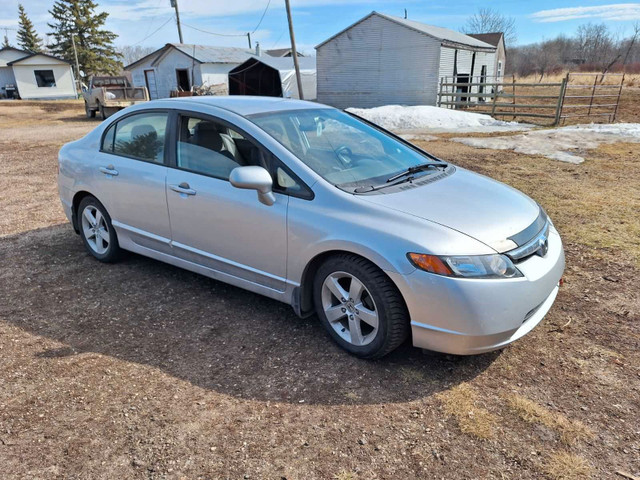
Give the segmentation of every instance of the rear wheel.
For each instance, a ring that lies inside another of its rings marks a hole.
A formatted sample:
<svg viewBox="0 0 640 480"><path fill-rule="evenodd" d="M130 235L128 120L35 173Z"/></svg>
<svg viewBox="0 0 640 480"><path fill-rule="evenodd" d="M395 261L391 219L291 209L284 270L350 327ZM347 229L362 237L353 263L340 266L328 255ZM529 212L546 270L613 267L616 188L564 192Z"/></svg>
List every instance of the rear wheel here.
<svg viewBox="0 0 640 480"><path fill-rule="evenodd" d="M317 314L332 338L343 348L352 354L362 358L379 358L385 356L396 348L407 338L409 330L408 314L400 292L382 270L363 258L352 254L343 254L330 258L317 271L314 284L314 301Z"/></svg>
<svg viewBox="0 0 640 480"><path fill-rule="evenodd" d="M87 118L95 118L96 114L96 111L90 108L87 102L85 100L85 111Z"/></svg>
<svg viewBox="0 0 640 480"><path fill-rule="evenodd" d="M108 117L107 116L104 106L102 104L98 103L98 108L100 113L100 117L103 121L104 120Z"/></svg>
<svg viewBox="0 0 640 480"><path fill-rule="evenodd" d="M103 262L114 262L119 256L121 251L119 245L116 233L112 225L111 220L104 206L94 196L88 196L83 198L79 205L77 223L80 228L80 234L87 251L97 259Z"/></svg>

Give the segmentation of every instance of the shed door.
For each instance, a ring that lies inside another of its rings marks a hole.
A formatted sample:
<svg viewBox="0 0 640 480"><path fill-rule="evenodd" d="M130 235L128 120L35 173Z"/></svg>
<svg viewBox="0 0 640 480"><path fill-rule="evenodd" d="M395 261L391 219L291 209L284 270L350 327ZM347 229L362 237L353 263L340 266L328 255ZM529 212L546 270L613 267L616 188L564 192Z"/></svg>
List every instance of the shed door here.
<svg viewBox="0 0 640 480"><path fill-rule="evenodd" d="M158 98L157 86L156 81L155 70L145 70L144 73L146 86L149 93L149 96L151 100Z"/></svg>

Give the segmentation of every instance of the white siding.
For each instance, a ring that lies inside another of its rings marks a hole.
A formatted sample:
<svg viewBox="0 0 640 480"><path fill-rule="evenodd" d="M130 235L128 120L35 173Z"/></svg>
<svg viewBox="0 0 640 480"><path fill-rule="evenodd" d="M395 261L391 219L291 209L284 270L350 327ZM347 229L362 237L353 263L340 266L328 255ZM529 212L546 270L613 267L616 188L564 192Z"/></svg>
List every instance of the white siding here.
<svg viewBox="0 0 640 480"><path fill-rule="evenodd" d="M443 46L441 50L439 76L441 81L444 77L448 83L454 83L454 61L457 55L457 75L472 75L474 84L479 82L482 70L482 66L485 65L486 69L487 82L494 82L495 52L475 52L475 62L473 59L474 52L470 50ZM445 97L442 101L447 101L460 100L460 97ZM471 87L469 91L473 93L479 93L479 87ZM452 92L455 87L445 87L444 92ZM470 97L468 101L477 101L478 97ZM472 64L473 62L473 72L471 72Z"/></svg>
<svg viewBox="0 0 640 480"><path fill-rule="evenodd" d="M77 98L71 66L65 63L45 63L47 57L40 57L36 56L13 66L13 70L19 94L22 99L54 99ZM34 71L37 70L52 70L54 75L56 87L38 87Z"/></svg>
<svg viewBox="0 0 640 480"><path fill-rule="evenodd" d="M378 16L374 15L339 35L317 49L317 79L318 101L341 108L352 107L371 107L389 104L422 105L435 105L437 93L440 42L434 38L402 26Z"/></svg>
<svg viewBox="0 0 640 480"><path fill-rule="evenodd" d="M177 50L172 48L153 66L151 64L155 61L157 57L153 57L131 69L133 86L146 86L144 74L144 70L154 70L156 81L158 98L168 98L171 91L177 89L177 80L176 69L187 69L189 72L189 78L190 84L200 85L202 82L199 63L188 56Z"/></svg>
<svg viewBox="0 0 640 480"><path fill-rule="evenodd" d="M228 92L228 72L240 64L218 63L205 63L201 65L202 75L202 85L215 85L224 84L226 87L226 91Z"/></svg>

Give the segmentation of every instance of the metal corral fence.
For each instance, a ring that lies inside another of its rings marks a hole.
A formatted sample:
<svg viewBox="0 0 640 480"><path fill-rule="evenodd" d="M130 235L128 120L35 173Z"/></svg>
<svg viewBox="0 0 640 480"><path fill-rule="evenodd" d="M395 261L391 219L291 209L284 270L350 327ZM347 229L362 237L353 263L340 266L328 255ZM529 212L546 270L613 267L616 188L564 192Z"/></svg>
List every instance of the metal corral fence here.
<svg viewBox="0 0 640 480"><path fill-rule="evenodd" d="M507 77L511 81L487 81L487 77L467 77L457 78L445 77L441 79L438 98L438 106L448 108L464 108L502 118L509 117L525 117L535 119L550 119L554 126L571 118L595 116L608 118L609 122L613 122L617 112L625 74L568 73L560 82L536 83L518 83L514 77Z"/></svg>

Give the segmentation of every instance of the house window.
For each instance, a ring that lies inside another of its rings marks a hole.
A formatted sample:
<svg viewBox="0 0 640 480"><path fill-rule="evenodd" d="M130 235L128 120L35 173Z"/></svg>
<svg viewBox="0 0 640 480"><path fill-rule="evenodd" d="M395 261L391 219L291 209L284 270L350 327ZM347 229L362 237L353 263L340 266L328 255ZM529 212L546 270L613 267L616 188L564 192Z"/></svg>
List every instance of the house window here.
<svg viewBox="0 0 640 480"><path fill-rule="evenodd" d="M38 87L56 87L55 76L54 78L53 70L35 70L34 72L36 80Z"/></svg>
<svg viewBox="0 0 640 480"><path fill-rule="evenodd" d="M502 61L498 61L497 72L497 76L499 79L502 75Z"/></svg>

